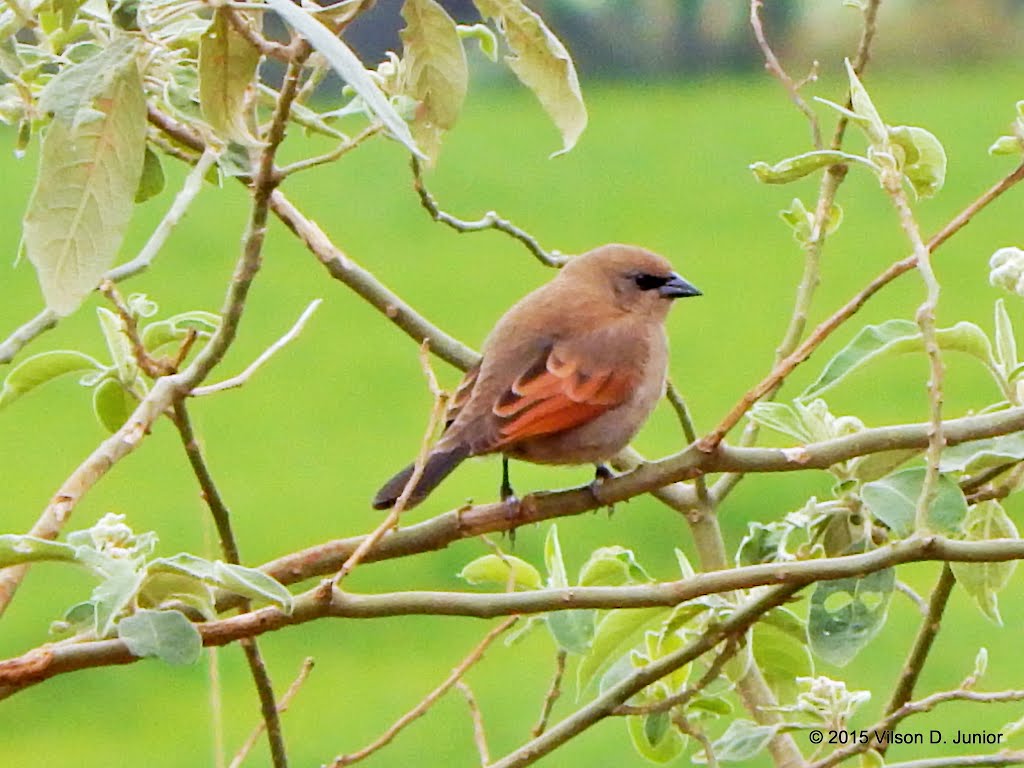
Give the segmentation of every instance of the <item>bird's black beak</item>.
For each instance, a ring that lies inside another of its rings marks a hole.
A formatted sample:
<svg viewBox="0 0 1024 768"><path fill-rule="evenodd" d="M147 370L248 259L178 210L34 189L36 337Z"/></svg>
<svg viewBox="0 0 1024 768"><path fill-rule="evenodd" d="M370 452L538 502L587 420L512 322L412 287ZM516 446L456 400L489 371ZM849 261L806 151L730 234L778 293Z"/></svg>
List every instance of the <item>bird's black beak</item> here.
<svg viewBox="0 0 1024 768"><path fill-rule="evenodd" d="M658 288L659 294L663 297L673 299L703 295L699 289L676 273L671 273L670 279L664 284Z"/></svg>

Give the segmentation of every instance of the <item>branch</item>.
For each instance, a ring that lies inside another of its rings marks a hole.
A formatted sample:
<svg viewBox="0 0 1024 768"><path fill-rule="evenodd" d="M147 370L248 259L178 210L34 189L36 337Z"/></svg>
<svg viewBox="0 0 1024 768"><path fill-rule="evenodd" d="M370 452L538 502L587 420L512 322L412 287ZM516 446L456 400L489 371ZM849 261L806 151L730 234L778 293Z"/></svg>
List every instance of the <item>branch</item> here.
<svg viewBox="0 0 1024 768"><path fill-rule="evenodd" d="M819 560L763 564L701 573L681 581L618 587L577 587L494 594L418 591L363 595L335 590L328 603L319 598L317 587L296 597L291 615L272 607L197 625L205 646L216 646L324 618L363 619L409 615L460 616L480 618L545 613L558 610L632 608L673 606L710 594L719 594L761 586L780 586L796 590L818 581L857 577L905 563L929 561L996 562L1024 559L1024 539L1004 539L970 542L932 536L901 541L867 553ZM0 663L0 700L54 676L88 668L137 662L120 639L51 644Z"/></svg>
<svg viewBox="0 0 1024 768"><path fill-rule="evenodd" d="M339 756L330 764L330 768L340 768L357 762L367 757L390 743L400 731L413 721L425 714L436 701L458 682L468 669L482 658L483 654L493 641L508 629L519 619L515 616L511 616L492 629L483 639L451 672L443 682L400 718L377 739L359 751Z"/></svg>
<svg viewBox="0 0 1024 768"><path fill-rule="evenodd" d="M1024 751L1005 751L991 755L980 755L925 759L886 764L888 768L984 768L1024 764Z"/></svg>
<svg viewBox="0 0 1024 768"><path fill-rule="evenodd" d="M474 738L481 764L485 768L489 765L491 761L481 712L471 688L462 680L458 680L454 686L463 694L469 708L473 726Z"/></svg>
<svg viewBox="0 0 1024 768"><path fill-rule="evenodd" d="M739 637L765 613L788 600L798 589L791 586L773 587L758 598L746 601L726 620L719 625L710 627L704 634L679 650L662 657L635 671L546 732L493 764L491 768L522 768L533 763L603 719L613 714L616 708L651 684L709 651L724 639Z"/></svg>
<svg viewBox="0 0 1024 768"><path fill-rule="evenodd" d="M561 683L565 672L567 653L564 649L559 649L556 654L556 668L552 681L544 698L539 719L531 731L531 735L535 738L541 735L546 729L554 704L561 695Z"/></svg>
<svg viewBox="0 0 1024 768"><path fill-rule="evenodd" d="M445 224L461 233L494 229L505 233L518 240L545 266L559 267L565 264L566 258L556 251L550 253L544 250L533 236L502 218L494 211L487 212L481 219L474 221L461 220L441 210L436 201L427 189L422 179L420 162L414 156L411 161L414 188L420 199L421 204L435 221Z"/></svg>
<svg viewBox="0 0 1024 768"><path fill-rule="evenodd" d="M291 702L306 681L314 665L313 657L307 657L304 661L297 676L279 701L277 708L279 714L286 712ZM266 721L261 719L233 758L228 768L241 768L242 764L252 749L259 737L266 728Z"/></svg>

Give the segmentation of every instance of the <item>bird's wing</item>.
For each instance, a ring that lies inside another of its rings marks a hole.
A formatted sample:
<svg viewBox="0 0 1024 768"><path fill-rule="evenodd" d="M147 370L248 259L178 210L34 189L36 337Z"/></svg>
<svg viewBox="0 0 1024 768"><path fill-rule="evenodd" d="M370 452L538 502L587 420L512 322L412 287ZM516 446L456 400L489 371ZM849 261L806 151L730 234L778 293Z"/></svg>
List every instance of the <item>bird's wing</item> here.
<svg viewBox="0 0 1024 768"><path fill-rule="evenodd" d="M448 405L445 416L445 431L449 428L469 401L477 381L480 370L480 362L467 370L462 380L453 395Z"/></svg>
<svg viewBox="0 0 1024 768"><path fill-rule="evenodd" d="M498 448L526 438L565 431L583 424L620 405L628 398L635 384L632 377L618 372L611 366L587 365L577 353L561 344L547 349L497 400L492 410L498 421Z"/></svg>

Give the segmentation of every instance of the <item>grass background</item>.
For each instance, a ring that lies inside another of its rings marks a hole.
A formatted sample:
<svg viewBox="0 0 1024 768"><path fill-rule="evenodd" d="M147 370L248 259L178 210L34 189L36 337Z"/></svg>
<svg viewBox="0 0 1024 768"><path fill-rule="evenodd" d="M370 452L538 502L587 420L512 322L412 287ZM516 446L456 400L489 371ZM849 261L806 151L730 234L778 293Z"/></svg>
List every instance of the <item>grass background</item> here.
<svg viewBox="0 0 1024 768"><path fill-rule="evenodd" d="M549 161L558 139L530 95L516 89L474 92L429 184L445 208L468 219L494 208L535 234L547 247L573 253L610 241L639 242L668 256L706 295L680 305L669 319L672 377L689 401L699 430L709 430L736 399L766 372L787 321L803 256L776 213L798 194L809 204L817 191L813 180L783 188L758 186L745 166L806 151L807 124L767 78L589 87L590 126L576 151ZM302 335L242 389L195 402L193 416L215 476L229 504L245 561L253 565L295 549L370 530L380 521L367 502L379 483L415 453L430 403L412 343L325 272L289 233L274 221L238 340L217 375L236 373L288 328L310 299L326 299ZM345 250L440 326L476 346L505 307L551 274L500 233L458 234L433 223L418 205L399 146L381 139L335 165L290 179L284 190ZM283 722L294 766L311 766L364 745L442 679L490 625L471 619L414 617L368 621L322 621L268 635L260 641L277 687L283 690L308 654L318 666ZM213 749L206 663L179 670L148 661L57 678L3 701L0 734L5 766L209 765ZM985 149L1011 121L1023 70L1019 61L998 69L881 75L869 81L876 103L888 122L925 125L944 142L950 159L946 190L916 207L925 233L932 232L1010 168L1010 159L987 157ZM6 531L26 531L61 481L103 437L84 390L68 379L33 394L0 415L0 464L6 480L0 503L0 526ZM136 530L158 530L161 554L215 551L206 513L172 427L161 422L140 449L117 466L77 507L70 528L87 527L105 512L125 513ZM237 253L248 204L240 186L207 187L152 269L122 288L149 293L164 313L219 308ZM840 193L846 221L828 246L811 321L820 320L908 248L875 180L855 169ZM545 633L534 633L513 649L496 644L468 677L481 703L493 756L504 754L526 740L552 672L554 649ZM958 590L918 692L954 685L969 672L978 646L990 649L989 687L1023 687L1019 653L1024 604L1018 577L1001 599L1006 627L994 628ZM944 247L935 260L943 288L940 325L968 318L990 331L994 289L987 284L987 259L995 248L1021 242L1020 191L1014 191ZM674 578L674 546L693 554L683 520L651 499L639 498L617 510L558 522L571 574L597 545L623 544L658 578ZM835 414L857 413L871 426L926 418L925 358L910 357L853 377L829 395ZM66 568L39 566L34 569L2 622L0 656L13 656L45 641L48 623L91 590L90 578ZM365 765L475 766L470 720L460 696L446 698ZM876 694L853 724L870 725L883 705L919 621L912 603L896 595L886 629L847 669L817 668ZM774 520L830 486L826 473L747 478L720 511L728 543L735 549L749 520ZM487 548L470 540L434 554L359 568L347 585L353 590L464 589L454 573ZM796 374L785 392L796 393L863 323L912 316L924 290L912 273L886 289ZM221 650L226 748L233 751L258 720L258 703L238 648ZM641 765L620 721L600 724L545 761L545 765ZM0 224L12 261L37 155L35 147L24 160L1 159ZM486 501L496 494L498 463L483 459L461 468L411 519L446 511L468 497ZM906 731L996 728L1022 714L1021 707L951 706L908 722ZM961 415L998 397L974 361L948 357L947 414ZM39 310L40 300L30 265L3 270L0 328L9 331ZM30 349L78 348L103 357L92 301ZM671 411L662 407L635 445L652 457L678 450L684 443ZM124 253L134 253L167 207L182 172L171 166L168 192L138 209ZM584 482L590 470L514 467L519 492ZM539 565L546 525L519 531L515 553ZM901 567L900 578L927 592L939 566ZM903 760L956 751L950 746L892 748L890 759ZM835 65L815 91L836 100L841 93ZM318 148L295 134L286 153L297 158ZM570 687L554 714L567 715L575 694ZM247 765L269 765L262 742ZM459 376L439 363L443 383L453 385ZM1012 317L1021 318L1020 299L1007 298Z"/></svg>

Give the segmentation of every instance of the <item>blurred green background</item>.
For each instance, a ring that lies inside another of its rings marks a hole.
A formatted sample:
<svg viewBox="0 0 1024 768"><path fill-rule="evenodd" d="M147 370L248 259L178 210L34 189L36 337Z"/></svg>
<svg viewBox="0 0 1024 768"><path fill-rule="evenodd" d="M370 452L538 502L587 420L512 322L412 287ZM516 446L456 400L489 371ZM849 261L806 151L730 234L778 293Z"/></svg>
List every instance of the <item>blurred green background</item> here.
<svg viewBox="0 0 1024 768"><path fill-rule="evenodd" d="M690 403L699 430L707 430L768 370L791 307L803 255L776 213L798 195L811 204L815 181L779 188L758 186L745 166L807 150L807 125L771 80L720 76L676 82L583 83L592 121L576 151L549 161L558 139L531 96L520 90L475 90L428 183L446 209L470 219L495 208L552 247L572 254L609 241L637 242L667 255L706 295L678 306L670 319L672 377ZM276 220L237 340L215 379L238 372L290 326L310 300L326 299L304 332L243 388L194 402L192 410L212 470L230 507L245 562L254 565L296 549L371 530L380 519L367 502L382 480L414 455L430 404L413 343L327 273ZM475 346L510 302L551 276L525 250L499 233L457 234L432 222L418 204L400 146L382 139L334 165L290 179L284 190L340 247L443 328ZM318 665L283 721L294 766L312 766L363 746L436 685L492 625L481 620L415 617L366 621L325 620L267 635L260 640L275 684L282 691L309 655ZM183 670L146 661L129 666L80 672L33 687L0 704L4 766L213 765L207 663ZM1012 160L988 157L986 147L1010 125L1023 73L1019 58L993 67L871 72L870 89L887 122L924 125L944 142L950 161L945 191L916 207L924 232L933 232L1010 168ZM7 479L0 510L3 531L26 531L62 480L104 436L91 413L88 393L69 378L32 395L0 415L0 463ZM105 512L125 513L135 529L159 532L161 553L216 553L211 527L172 427L160 422L138 451L119 464L78 506L68 528L88 527ZM248 203L241 186L207 187L152 269L121 288L148 293L166 315L194 308L218 310L238 251ZM907 249L895 217L873 178L854 170L840 194L846 220L827 248L811 321L820 320ZM534 633L512 649L497 643L468 677L481 705L492 754L498 757L527 740L553 669L554 649L546 633ZM996 628L957 590L918 693L955 685L970 671L978 646L988 646L991 662L986 687L1024 687L1019 657L1024 608L1019 576L1001 598L1006 627ZM943 286L939 323L973 320L989 331L995 291L987 284L987 258L998 247L1022 241L1021 191L1013 191L940 250L935 264ZM647 497L616 510L558 522L571 574L597 545L623 544L658 578L675 578L673 547L694 554L682 518ZM872 426L926 417L926 360L910 357L852 377L829 396L835 414L856 413ZM34 568L2 622L0 657L10 657L46 641L48 624L93 587L88 577L64 567L42 566ZM465 701L449 695L365 765L469 766L478 764ZM817 667L877 694L854 721L859 728L875 721L920 621L912 602L897 594L883 633L845 670ZM720 511L729 545L734 549L750 520L775 520L831 486L826 473L747 478ZM466 588L454 575L465 562L490 550L480 541L465 541L439 553L360 567L346 584L353 591ZM784 393L795 394L862 324L912 316L924 289L911 273L878 295L797 374ZM230 756L259 719L258 703L238 647L220 650L226 746ZM608 720L545 760L544 765L639 765L623 723ZM418 521L472 499L493 499L500 474L496 459L467 463L408 519ZM12 262L37 155L35 146L24 160L0 160L0 223ZM998 396L974 361L949 355L945 413L960 416ZM953 706L908 721L905 730L995 728L1022 715L1022 707ZM0 329L8 333L42 306L30 265L3 269ZM76 348L104 356L92 301L29 350ZM684 442L672 412L662 407L635 445L652 458L681 449ZM512 477L519 492L586 482L591 470L516 466ZM167 192L138 209L124 253L133 254L168 206L182 172L173 166ZM519 530L514 553L539 565L546 526ZM827 61L814 93L841 100L840 61ZM900 578L927 592L939 572L937 564L900 568ZM295 133L286 154L297 157L320 148ZM912 747L892 748L893 761L937 754ZM567 715L576 695L570 683L554 717ZM262 740L247 765L269 765ZM454 386L458 373L438 363L443 383ZM1020 299L1006 298L1013 318L1022 318Z"/></svg>

